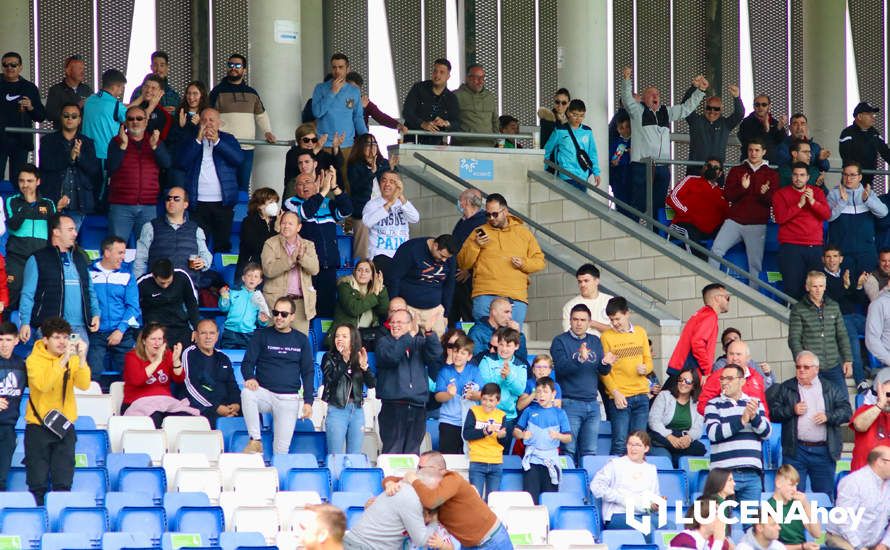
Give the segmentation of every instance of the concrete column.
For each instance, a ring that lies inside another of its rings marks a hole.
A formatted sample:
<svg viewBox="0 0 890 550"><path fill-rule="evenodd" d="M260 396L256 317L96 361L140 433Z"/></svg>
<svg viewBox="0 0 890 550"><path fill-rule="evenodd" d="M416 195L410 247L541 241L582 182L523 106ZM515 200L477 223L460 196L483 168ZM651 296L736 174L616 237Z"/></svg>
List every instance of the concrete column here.
<svg viewBox="0 0 890 550"><path fill-rule="evenodd" d="M34 78L33 62L30 52L30 42L31 30L29 26L29 12L33 7L32 3L26 0L11 0L4 3L4 17L0 18L0 36L3 36L3 52L10 51L16 51L22 56L23 64L22 77L33 82Z"/></svg>
<svg viewBox="0 0 890 550"><path fill-rule="evenodd" d="M260 2L249 2L249 51L250 83L259 93L271 120L272 131L279 140L290 140L299 121L303 100L301 92L300 3L292 0L264 0ZM252 188L271 187L281 193L283 188L284 166L287 148L276 146L257 146L254 159ZM289 41L281 36L279 30L292 23L297 32L296 40Z"/></svg>
<svg viewBox="0 0 890 550"><path fill-rule="evenodd" d="M609 72L608 41L608 13L606 0L558 0L558 44L561 51L561 65L558 69L558 82L560 87L565 87L572 93L572 97L584 100L587 110L584 124L592 128L597 148L599 165L605 190L608 190L608 122L611 117L608 107L608 84L612 78ZM552 90L545 90L542 104L550 105Z"/></svg>

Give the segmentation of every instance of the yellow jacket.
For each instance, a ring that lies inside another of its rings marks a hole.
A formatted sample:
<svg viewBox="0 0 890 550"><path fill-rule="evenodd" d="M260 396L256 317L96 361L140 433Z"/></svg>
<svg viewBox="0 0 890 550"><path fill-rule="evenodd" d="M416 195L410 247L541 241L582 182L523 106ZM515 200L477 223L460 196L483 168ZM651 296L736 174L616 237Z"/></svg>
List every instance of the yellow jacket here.
<svg viewBox="0 0 890 550"><path fill-rule="evenodd" d="M475 230L466 240L458 255L458 266L464 270L473 269L472 296L489 295L503 296L524 302L528 302L529 275L545 269L546 261L536 239L522 221L513 216L508 216L508 224L503 228L496 228L487 223L479 226L489 236L489 242L481 248L476 241ZM515 268L510 261L513 256L520 257L523 261L521 268Z"/></svg>
<svg viewBox="0 0 890 550"><path fill-rule="evenodd" d="M79 357L74 355L69 358L68 365L70 372L68 382L65 389L64 406L62 397L64 369L60 364L62 358L53 355L46 350L42 338L34 344L32 352L26 360L26 365L30 395L30 400L41 416L41 419L36 418L30 404L26 406L26 423L42 425L42 419L51 409L59 409L66 418L72 422L77 419L77 409L74 391L75 387L82 390L87 390L91 382L91 375L89 365L81 363Z"/></svg>

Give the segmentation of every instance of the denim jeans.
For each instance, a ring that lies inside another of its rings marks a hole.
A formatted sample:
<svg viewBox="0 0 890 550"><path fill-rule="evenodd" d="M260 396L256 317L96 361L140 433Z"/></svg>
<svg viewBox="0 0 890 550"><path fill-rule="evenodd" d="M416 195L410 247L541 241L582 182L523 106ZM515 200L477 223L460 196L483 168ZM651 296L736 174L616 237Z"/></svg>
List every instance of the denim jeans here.
<svg viewBox="0 0 890 550"><path fill-rule="evenodd" d="M474 486L482 498L487 501L488 495L493 491L499 491L502 474L503 465L477 462L470 462L468 475L470 484Z"/></svg>
<svg viewBox="0 0 890 550"><path fill-rule="evenodd" d="M820 370L819 374L821 381L834 384L846 394L847 392L846 380L844 376L842 365L840 364L833 367Z"/></svg>
<svg viewBox="0 0 890 550"><path fill-rule="evenodd" d="M864 315L860 314L848 314L843 316L844 321L851 347L853 358L853 377L857 385L866 378L865 369L862 358L859 336L864 335L866 319Z"/></svg>
<svg viewBox="0 0 890 550"><path fill-rule="evenodd" d="M332 454L346 453L351 454L358 454L362 452L364 418L363 409L350 402L343 409L329 405L325 422L325 426L328 452Z"/></svg>
<svg viewBox="0 0 890 550"><path fill-rule="evenodd" d="M502 523L488 540L477 546L463 546L463 550L512 550L514 547L505 527Z"/></svg>
<svg viewBox="0 0 890 550"><path fill-rule="evenodd" d="M90 367L92 380L99 381L102 373L106 368L105 362L106 356L111 357L107 369L118 373L123 373L124 360L125 354L134 348L136 339L136 329L127 329L117 346L108 346L107 339L112 332L98 332L89 334L89 346L87 360Z"/></svg>
<svg viewBox="0 0 890 550"><path fill-rule="evenodd" d="M754 501L759 502L763 487L761 473L751 469L734 469L732 473L735 486L735 500L740 503L744 501Z"/></svg>
<svg viewBox="0 0 890 550"><path fill-rule="evenodd" d="M492 295L481 295L473 298L472 303L472 314L475 322L481 322L483 318L488 316L491 302L500 296ZM509 299L513 307L512 315L512 319L518 323L521 327L525 319L527 313L528 303L517 300Z"/></svg>
<svg viewBox="0 0 890 550"><path fill-rule="evenodd" d="M811 491L824 493L829 495L833 502L835 493L835 482L836 462L831 459L827 445L813 447L801 445L797 445L794 457L783 456L783 463L793 465L798 472L802 486L808 475L810 480Z"/></svg>
<svg viewBox="0 0 890 550"><path fill-rule="evenodd" d="M608 400L612 429L612 441L610 455L621 456L626 454L626 441L629 433L639 430L646 431L648 423L649 402L647 393L626 397L627 405L624 409L617 408L612 400Z"/></svg>
<svg viewBox="0 0 890 550"><path fill-rule="evenodd" d="M563 445L564 452L573 457L576 465L581 464L582 457L586 455L596 455L597 441L599 432L600 416L599 404L597 400L586 401L564 398L562 402L562 407L568 418L572 433L572 441Z"/></svg>
<svg viewBox="0 0 890 550"><path fill-rule="evenodd" d="M152 221L156 216L156 205L129 205L113 204L109 206L108 221L108 226L109 235L117 236L128 242L130 237L131 233L135 233L135 239L138 240L144 224Z"/></svg>

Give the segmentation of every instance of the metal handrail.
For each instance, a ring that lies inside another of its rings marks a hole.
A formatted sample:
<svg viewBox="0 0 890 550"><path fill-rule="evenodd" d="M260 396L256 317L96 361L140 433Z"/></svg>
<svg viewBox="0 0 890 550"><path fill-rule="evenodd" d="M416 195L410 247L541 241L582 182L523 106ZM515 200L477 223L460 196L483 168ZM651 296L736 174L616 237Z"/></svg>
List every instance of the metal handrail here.
<svg viewBox="0 0 890 550"><path fill-rule="evenodd" d="M615 198L597 187L578 177L561 166L545 159L545 165L554 169L559 173L569 177L576 183L604 198L605 200L613 202L619 207L628 211L635 216L645 219L650 226L665 232L682 242L687 246L718 262L727 268L739 273L750 281L754 281L753 286L764 289L789 304L797 303L795 299L756 278L752 277L751 273L715 254L700 244L674 231L668 226L661 223L650 215L646 215L627 203ZM648 187L649 202L651 202L651 182L647 181Z"/></svg>
<svg viewBox="0 0 890 550"><path fill-rule="evenodd" d="M588 252L549 229L539 224L523 214L515 211L511 213L529 226L584 258L593 259ZM667 298L643 285L620 271L612 267L606 262L598 262L601 268L625 283L663 304L667 303ZM467 189L478 189L468 181L454 174L434 161L415 151L412 155L421 162ZM480 190L483 197L488 195Z"/></svg>
<svg viewBox="0 0 890 550"><path fill-rule="evenodd" d="M249 139L238 139L236 138L240 145L256 145L279 146L290 147L295 145L296 141L294 140L278 140L273 143L271 143L265 140ZM38 134L42 135L54 133L59 130L44 128L7 127L4 131L10 133L33 134Z"/></svg>
<svg viewBox="0 0 890 550"><path fill-rule="evenodd" d="M408 130L402 135L409 136L426 136L441 137L446 136L462 138L497 139L533 139L534 135L530 133L504 134L502 133L479 133L459 131L451 131L445 130L436 132L432 132L424 130Z"/></svg>

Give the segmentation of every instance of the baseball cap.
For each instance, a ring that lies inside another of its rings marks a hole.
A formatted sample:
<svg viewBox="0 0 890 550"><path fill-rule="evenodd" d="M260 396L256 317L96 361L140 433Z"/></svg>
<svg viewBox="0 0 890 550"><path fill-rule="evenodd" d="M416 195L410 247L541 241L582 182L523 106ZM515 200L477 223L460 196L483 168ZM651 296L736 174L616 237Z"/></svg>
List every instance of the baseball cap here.
<svg viewBox="0 0 890 550"><path fill-rule="evenodd" d="M854 117L861 113L866 112L870 112L875 113L879 112L879 108L874 106L867 102L860 102L855 108L853 112Z"/></svg>

